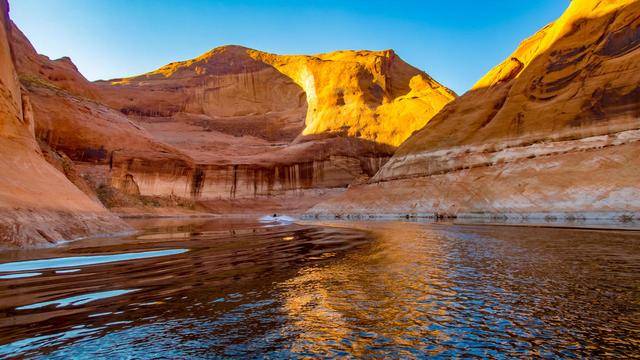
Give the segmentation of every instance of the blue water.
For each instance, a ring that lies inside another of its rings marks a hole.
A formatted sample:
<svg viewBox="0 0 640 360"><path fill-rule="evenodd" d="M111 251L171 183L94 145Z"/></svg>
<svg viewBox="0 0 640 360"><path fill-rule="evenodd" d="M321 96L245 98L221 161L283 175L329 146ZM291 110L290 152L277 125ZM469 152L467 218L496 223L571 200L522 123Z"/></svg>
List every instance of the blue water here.
<svg viewBox="0 0 640 360"><path fill-rule="evenodd" d="M378 223L342 223L337 227L230 223L202 220L197 223L140 224L149 229L139 235L120 239L89 240L66 244L62 248L8 252L0 254L0 357L107 359L122 358L296 358L300 357L471 358L638 358L640 353L640 237L637 232L426 224L394 222Z"/></svg>

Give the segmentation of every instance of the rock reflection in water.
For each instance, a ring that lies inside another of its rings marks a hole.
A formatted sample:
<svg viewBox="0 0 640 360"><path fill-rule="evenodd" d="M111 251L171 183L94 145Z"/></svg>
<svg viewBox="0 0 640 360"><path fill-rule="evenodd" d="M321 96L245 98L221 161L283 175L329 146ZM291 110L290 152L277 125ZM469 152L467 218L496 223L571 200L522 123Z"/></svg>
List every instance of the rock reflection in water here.
<svg viewBox="0 0 640 360"><path fill-rule="evenodd" d="M64 248L2 254L0 269L8 269L35 259L54 259L134 253L166 254L161 256L85 265L74 263L67 269L26 266L24 273L37 274L29 277L11 277L7 271L0 272L0 356L45 355L52 358L173 357L301 357L306 356L471 357L512 356L525 357L636 357L640 348L640 237L634 232L442 225L392 222L384 223L334 223L334 227L293 225L270 227L264 225L203 220L195 224L176 224L127 239L108 239L73 243ZM160 253L172 249L189 249L179 253Z"/></svg>

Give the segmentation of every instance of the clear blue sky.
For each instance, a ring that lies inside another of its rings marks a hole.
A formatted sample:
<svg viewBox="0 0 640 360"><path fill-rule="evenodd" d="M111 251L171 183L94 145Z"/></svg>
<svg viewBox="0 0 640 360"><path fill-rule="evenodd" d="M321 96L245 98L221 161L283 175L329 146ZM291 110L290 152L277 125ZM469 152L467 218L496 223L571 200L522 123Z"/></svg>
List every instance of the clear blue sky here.
<svg viewBox="0 0 640 360"><path fill-rule="evenodd" d="M428 73L460 94L469 89L477 79L512 52L520 41L560 15L570 1L566 0L507 1L503 0L458 0L418 1L386 0L269 1L103 0L10 0L11 17L26 34L39 52L54 58L69 56L89 80L113 78L143 73L173 61L189 59L220 45L235 44L281 54L310 54L341 49L395 49L403 59Z"/></svg>

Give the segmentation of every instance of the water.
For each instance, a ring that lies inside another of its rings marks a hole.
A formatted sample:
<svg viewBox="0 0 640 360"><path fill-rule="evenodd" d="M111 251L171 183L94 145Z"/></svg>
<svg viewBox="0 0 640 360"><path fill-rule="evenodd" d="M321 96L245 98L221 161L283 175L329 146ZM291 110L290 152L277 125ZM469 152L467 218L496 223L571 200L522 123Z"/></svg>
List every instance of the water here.
<svg viewBox="0 0 640 360"><path fill-rule="evenodd" d="M0 253L0 357L69 358L194 358L389 357L393 358L458 357L640 358L640 237L639 232L451 225L391 222L379 223L338 223L339 227L203 221L196 223L138 224L151 229L131 238L78 241L59 248Z"/></svg>

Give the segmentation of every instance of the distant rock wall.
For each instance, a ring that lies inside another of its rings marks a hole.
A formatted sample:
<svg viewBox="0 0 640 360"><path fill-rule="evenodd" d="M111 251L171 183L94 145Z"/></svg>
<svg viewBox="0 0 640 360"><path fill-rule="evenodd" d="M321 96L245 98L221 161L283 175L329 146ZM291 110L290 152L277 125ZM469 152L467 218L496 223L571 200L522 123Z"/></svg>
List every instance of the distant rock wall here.
<svg viewBox="0 0 640 360"><path fill-rule="evenodd" d="M436 81L424 72L403 61L393 50L377 51L339 51L311 56L299 56L275 55L253 50L248 53L253 57L271 65L295 81L305 91L308 107L303 135L313 135L329 133L341 133L350 136L393 146L398 146L415 131L421 128L448 103L456 97L455 93Z"/></svg>
<svg viewBox="0 0 640 360"><path fill-rule="evenodd" d="M300 55L289 56L271 54L238 46L224 46L212 50L195 59L169 64L155 71L135 77L96 82L107 102L116 108L139 115L168 117L180 112L205 115L212 118L232 117L280 112L287 117L289 125L297 122L302 135L337 134L397 146L416 130L424 126L441 108L455 97L454 93L421 71L406 63L393 51L341 51L310 56Z"/></svg>
<svg viewBox="0 0 640 360"><path fill-rule="evenodd" d="M164 159L157 163L142 159L116 159L116 165L112 171L112 186L132 194L151 196L155 195L184 197L199 200L220 200L249 199L258 197L285 196L304 190L330 188L343 188L363 177L367 179L373 175L388 158L383 157L367 158L358 158L342 156L332 156L327 159L286 164L261 164L209 165L199 165L180 162L170 162Z"/></svg>

